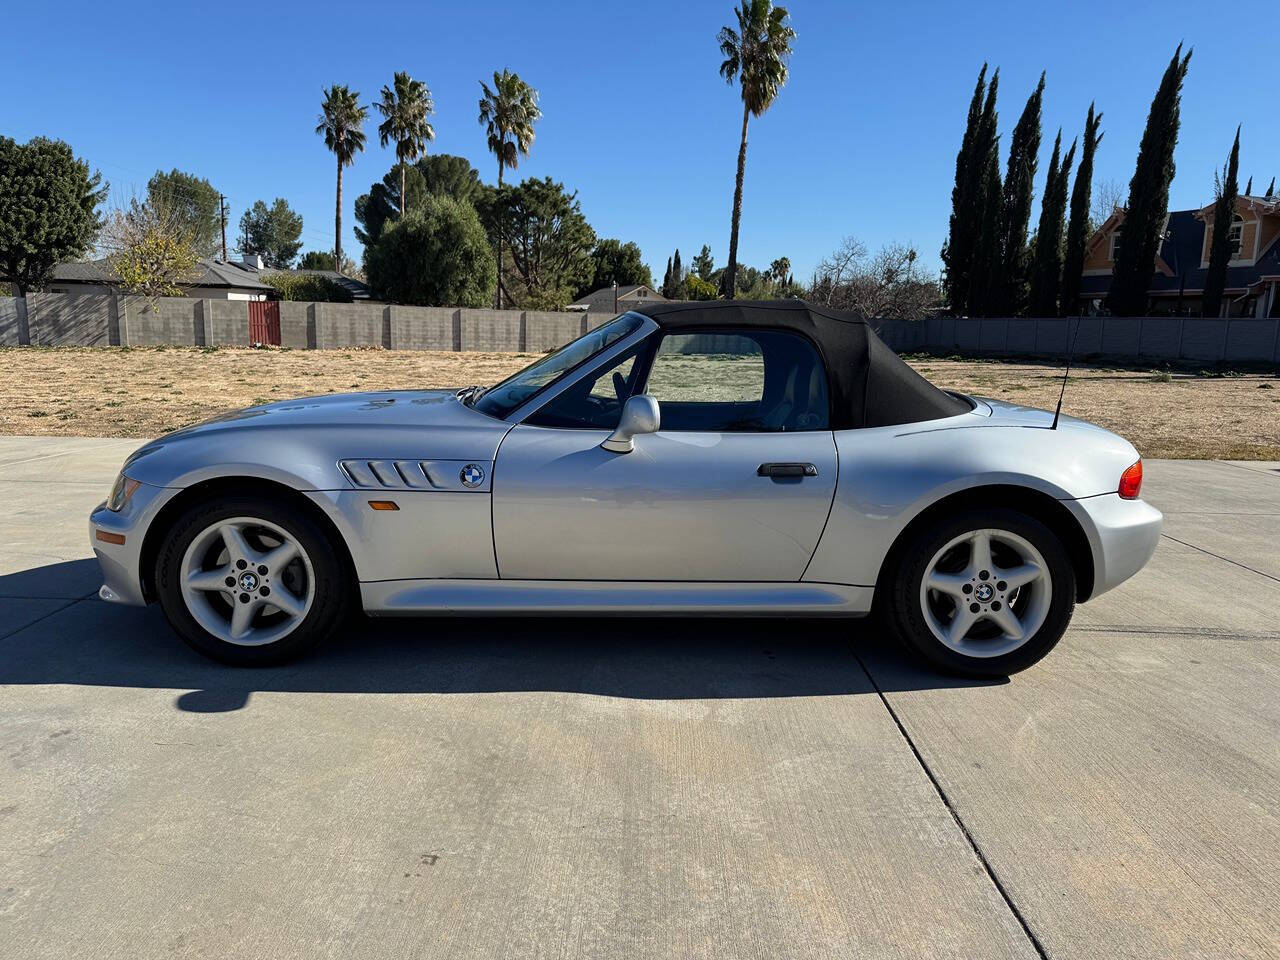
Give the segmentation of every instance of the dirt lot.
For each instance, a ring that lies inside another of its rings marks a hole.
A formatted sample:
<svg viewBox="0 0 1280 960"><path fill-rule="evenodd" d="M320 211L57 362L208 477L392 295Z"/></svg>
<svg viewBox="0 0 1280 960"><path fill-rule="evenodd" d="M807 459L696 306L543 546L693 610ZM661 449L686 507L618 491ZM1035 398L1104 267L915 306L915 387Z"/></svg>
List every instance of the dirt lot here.
<svg viewBox="0 0 1280 960"><path fill-rule="evenodd" d="M239 407L298 396L355 390L456 386L493 383L536 358L527 354L363 350L317 351L175 348L0 348L0 434L150 437ZM1225 375L1203 372L1171 372L1087 366L1074 370L1063 410L1124 433L1148 457L1280 459L1280 380L1274 372ZM909 358L914 366L937 385L1051 410L1057 395L1061 367L1028 363Z"/></svg>

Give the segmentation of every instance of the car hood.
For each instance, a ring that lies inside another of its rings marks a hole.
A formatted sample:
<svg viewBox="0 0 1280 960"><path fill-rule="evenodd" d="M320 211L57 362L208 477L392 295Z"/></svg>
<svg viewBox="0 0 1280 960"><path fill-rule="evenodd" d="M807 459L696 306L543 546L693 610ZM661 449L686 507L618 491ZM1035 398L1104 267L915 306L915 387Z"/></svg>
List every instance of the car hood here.
<svg viewBox="0 0 1280 960"><path fill-rule="evenodd" d="M427 390L341 394L303 398L249 407L170 433L140 448L125 462L125 470L135 479L167 486L183 486L219 475L269 476L303 489L330 489L347 484L336 465L342 459L437 459L492 460L500 440L511 425L487 416L460 402L453 391Z"/></svg>

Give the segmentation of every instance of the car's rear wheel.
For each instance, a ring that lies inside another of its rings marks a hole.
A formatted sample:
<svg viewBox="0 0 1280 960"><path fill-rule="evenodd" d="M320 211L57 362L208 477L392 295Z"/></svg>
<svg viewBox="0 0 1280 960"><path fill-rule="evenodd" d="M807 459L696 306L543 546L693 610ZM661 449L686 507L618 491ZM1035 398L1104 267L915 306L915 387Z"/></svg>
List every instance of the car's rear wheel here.
<svg viewBox="0 0 1280 960"><path fill-rule="evenodd" d="M1048 527L1031 517L1010 509L986 508L935 521L917 532L902 552L888 610L892 624L907 647L932 666L948 672L977 677L1000 676L1025 669L1044 657L1063 636L1074 609L1076 587L1073 568L1066 547Z"/></svg>
<svg viewBox="0 0 1280 960"><path fill-rule="evenodd" d="M193 648L210 657L235 665L269 665L295 658L329 637L347 619L352 589L341 559L325 531L302 509L282 498L235 495L192 507L177 519L165 536L157 557L156 581L162 607L175 631Z"/></svg>

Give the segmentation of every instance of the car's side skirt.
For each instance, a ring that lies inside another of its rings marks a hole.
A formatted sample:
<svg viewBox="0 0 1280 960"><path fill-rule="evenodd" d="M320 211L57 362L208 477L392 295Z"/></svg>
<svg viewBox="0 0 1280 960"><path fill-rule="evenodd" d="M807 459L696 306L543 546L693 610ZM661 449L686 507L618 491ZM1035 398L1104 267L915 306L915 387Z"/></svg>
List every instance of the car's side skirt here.
<svg viewBox="0 0 1280 960"><path fill-rule="evenodd" d="M860 616L871 610L873 588L869 586L799 582L777 583L490 580L438 579L365 582L360 584L364 612L374 616L473 615L602 615L611 614L752 616L759 615Z"/></svg>

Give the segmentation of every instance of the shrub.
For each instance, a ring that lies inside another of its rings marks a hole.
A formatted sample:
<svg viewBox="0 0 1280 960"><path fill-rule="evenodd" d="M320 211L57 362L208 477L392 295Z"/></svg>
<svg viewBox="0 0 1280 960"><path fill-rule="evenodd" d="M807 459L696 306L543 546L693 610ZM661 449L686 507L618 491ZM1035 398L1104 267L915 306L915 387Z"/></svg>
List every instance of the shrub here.
<svg viewBox="0 0 1280 960"><path fill-rule="evenodd" d="M417 210L386 226L375 243L367 249L365 263L368 280L376 298L410 305L481 307L489 303L497 282L495 259L485 232L474 209L447 196L426 196Z"/></svg>
<svg viewBox="0 0 1280 960"><path fill-rule="evenodd" d="M306 274L272 273L262 275L262 281L273 288L281 300L349 303L353 301L353 296L347 289L329 277Z"/></svg>

